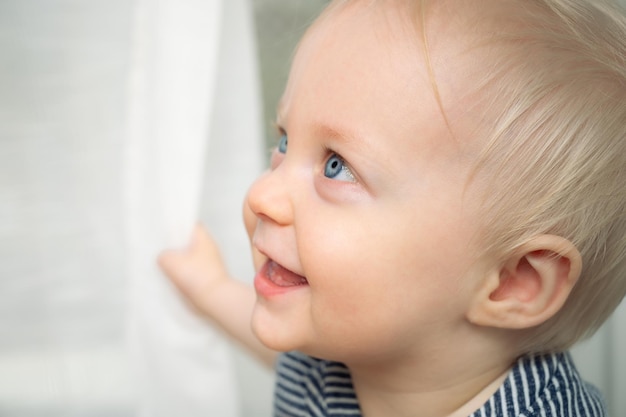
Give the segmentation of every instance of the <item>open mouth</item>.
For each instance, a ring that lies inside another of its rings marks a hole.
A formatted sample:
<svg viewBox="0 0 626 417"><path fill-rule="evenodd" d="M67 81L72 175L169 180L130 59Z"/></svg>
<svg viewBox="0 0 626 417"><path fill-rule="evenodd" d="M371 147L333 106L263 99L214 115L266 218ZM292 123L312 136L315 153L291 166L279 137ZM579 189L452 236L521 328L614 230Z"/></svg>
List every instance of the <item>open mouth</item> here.
<svg viewBox="0 0 626 417"><path fill-rule="evenodd" d="M289 287L307 285L308 283L306 278L291 271L285 268L272 260L268 260L263 267L263 273L267 279L277 286L282 287Z"/></svg>

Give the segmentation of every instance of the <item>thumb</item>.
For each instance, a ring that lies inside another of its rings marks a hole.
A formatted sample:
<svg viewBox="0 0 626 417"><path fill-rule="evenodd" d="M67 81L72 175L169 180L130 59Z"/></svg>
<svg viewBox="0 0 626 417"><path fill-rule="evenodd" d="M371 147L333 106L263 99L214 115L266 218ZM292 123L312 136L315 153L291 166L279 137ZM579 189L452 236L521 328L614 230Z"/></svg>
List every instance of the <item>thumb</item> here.
<svg viewBox="0 0 626 417"><path fill-rule="evenodd" d="M188 250L192 256L208 256L212 258L221 258L220 251L215 241L202 224L198 223L193 230Z"/></svg>

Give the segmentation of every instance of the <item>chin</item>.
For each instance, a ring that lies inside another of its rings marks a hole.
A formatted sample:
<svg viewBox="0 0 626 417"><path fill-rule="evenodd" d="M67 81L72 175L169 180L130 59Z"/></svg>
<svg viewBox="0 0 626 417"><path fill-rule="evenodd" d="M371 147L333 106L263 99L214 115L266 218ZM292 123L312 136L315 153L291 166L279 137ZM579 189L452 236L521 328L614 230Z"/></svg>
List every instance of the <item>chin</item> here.
<svg viewBox="0 0 626 417"><path fill-rule="evenodd" d="M286 326L274 317L261 306L257 304L253 312L252 317L251 326L253 333L260 342L268 348L280 352L285 352L299 349L302 345L297 342L297 338L294 332L289 331Z"/></svg>

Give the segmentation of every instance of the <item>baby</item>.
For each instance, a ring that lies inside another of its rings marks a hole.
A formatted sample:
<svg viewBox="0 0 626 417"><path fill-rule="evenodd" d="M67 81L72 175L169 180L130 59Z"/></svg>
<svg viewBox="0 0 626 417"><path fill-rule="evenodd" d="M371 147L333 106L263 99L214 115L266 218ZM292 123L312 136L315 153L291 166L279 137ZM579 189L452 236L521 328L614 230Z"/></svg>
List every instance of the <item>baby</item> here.
<svg viewBox="0 0 626 417"><path fill-rule="evenodd" d="M553 416L606 416L599 393L581 380L566 349L594 332L620 303L626 288L626 19L607 3L578 0L350 0L332 2L307 32L299 46L277 116L279 139L268 170L251 186L244 205L244 219L251 243L256 273L253 288L230 278L213 241L199 226L188 249L163 253L159 260L162 269L198 309L262 359L277 366L275 416Z"/></svg>

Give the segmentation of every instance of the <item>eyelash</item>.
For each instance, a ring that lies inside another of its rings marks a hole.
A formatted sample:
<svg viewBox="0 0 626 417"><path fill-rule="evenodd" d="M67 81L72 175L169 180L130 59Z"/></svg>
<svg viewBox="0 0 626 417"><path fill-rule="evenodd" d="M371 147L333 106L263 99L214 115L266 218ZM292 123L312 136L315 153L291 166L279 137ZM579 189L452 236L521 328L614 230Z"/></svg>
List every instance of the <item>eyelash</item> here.
<svg viewBox="0 0 626 417"><path fill-rule="evenodd" d="M326 178L333 179L342 174L349 178L346 180L338 180L344 182L357 182L357 181L353 172L342 156L330 148L325 146L324 151L327 156L324 161L324 175ZM278 143L275 149L278 152L282 154L286 154L288 147L288 136L286 130L281 127L278 123L274 123L278 136L279 136ZM332 177L328 176L327 165L332 158L337 159L341 162L342 166L340 171L336 173L336 175Z"/></svg>
<svg viewBox="0 0 626 417"><path fill-rule="evenodd" d="M276 122L272 122L273 126L275 130L276 138L277 138L276 143L275 149L278 150L279 147L283 137L287 134L284 128L283 128Z"/></svg>
<svg viewBox="0 0 626 417"><path fill-rule="evenodd" d="M326 155L328 155L324 161L324 176L330 179L334 179L337 177L328 177L326 174L327 165L331 159L335 158L339 159L342 164L342 167L340 172L348 177L348 180L340 180L346 182L356 182L355 176L352 170L349 165L346 161L341 155L329 148L325 146L325 151Z"/></svg>

